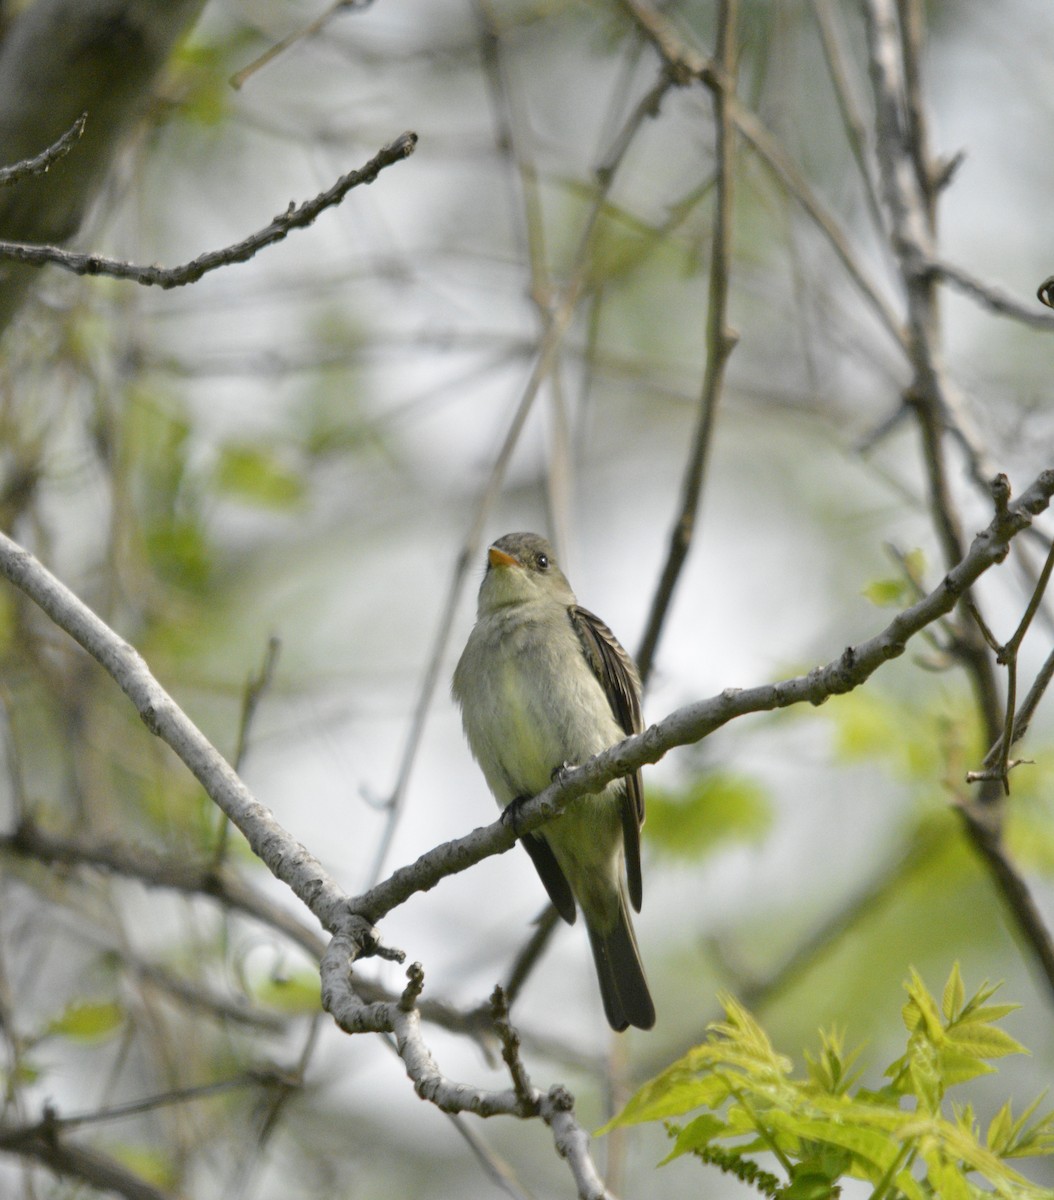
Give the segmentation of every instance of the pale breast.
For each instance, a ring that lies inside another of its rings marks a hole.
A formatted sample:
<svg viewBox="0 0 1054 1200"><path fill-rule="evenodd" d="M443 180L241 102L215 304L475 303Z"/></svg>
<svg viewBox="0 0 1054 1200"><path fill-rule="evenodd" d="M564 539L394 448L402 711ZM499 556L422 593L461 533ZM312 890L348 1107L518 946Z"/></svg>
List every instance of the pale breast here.
<svg viewBox="0 0 1054 1200"><path fill-rule="evenodd" d="M455 675L454 690L462 705L464 726L469 743L500 805L520 795L534 795L549 785L553 771L564 763L579 764L623 737L603 690L586 663L570 620L540 623L517 612L501 611L477 623ZM471 672L472 686L466 686L466 673Z"/></svg>

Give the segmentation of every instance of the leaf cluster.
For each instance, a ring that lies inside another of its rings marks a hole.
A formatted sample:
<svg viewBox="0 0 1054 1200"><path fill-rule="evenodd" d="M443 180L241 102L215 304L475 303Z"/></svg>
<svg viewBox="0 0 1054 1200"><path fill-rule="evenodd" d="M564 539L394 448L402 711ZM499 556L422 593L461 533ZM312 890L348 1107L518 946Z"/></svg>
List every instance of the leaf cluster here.
<svg viewBox="0 0 1054 1200"><path fill-rule="evenodd" d="M947 1104L946 1090L994 1070L989 1060L1026 1050L996 1023L1018 1006L987 1003L996 989L986 984L967 1000L958 965L954 966L938 1003L914 970L906 984L908 998L902 1013L908 1036L906 1051L884 1072L888 1082L876 1091L860 1085L859 1050L847 1051L839 1031L821 1032L819 1050L806 1056L805 1077L794 1076L791 1062L774 1048L764 1029L734 997L723 997L725 1019L711 1025L707 1039L642 1087L608 1127L663 1120L675 1144L666 1161L691 1153L780 1200L816 1200L839 1195L842 1178L861 1179L871 1186L871 1200L970 1200L990 1193L1012 1200L1050 1199L1050 1190L1035 1185L1008 1164L1009 1159L1054 1153L1054 1112L1037 1117L1038 1099L1015 1118L1009 1101L1000 1108L982 1135L971 1104ZM776 1163L783 1175L770 1174L757 1159ZM703 1109L684 1126L670 1120Z"/></svg>

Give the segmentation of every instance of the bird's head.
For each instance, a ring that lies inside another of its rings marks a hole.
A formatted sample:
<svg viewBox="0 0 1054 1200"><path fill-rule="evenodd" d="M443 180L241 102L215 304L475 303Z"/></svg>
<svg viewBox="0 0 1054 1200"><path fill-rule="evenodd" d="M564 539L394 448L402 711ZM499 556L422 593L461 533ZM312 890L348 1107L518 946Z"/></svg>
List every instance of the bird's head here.
<svg viewBox="0 0 1054 1200"><path fill-rule="evenodd" d="M509 605L538 602L548 602L567 606L575 603L575 597L555 558L551 545L542 536L532 533L510 533L501 537L489 547L486 572L479 591L479 613L483 614Z"/></svg>

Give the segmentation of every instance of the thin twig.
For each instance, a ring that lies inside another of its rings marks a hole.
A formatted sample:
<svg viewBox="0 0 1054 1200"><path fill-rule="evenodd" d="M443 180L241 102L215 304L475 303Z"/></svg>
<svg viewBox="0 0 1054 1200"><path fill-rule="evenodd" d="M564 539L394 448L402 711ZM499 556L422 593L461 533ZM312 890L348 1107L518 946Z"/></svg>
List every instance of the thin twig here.
<svg viewBox="0 0 1054 1200"><path fill-rule="evenodd" d="M331 6L306 25L282 38L245 67L234 74L229 81L232 88L239 90L251 76L273 61L298 42L311 37L322 31L335 15L342 11L352 9L364 9L371 4L373 0L336 0Z"/></svg>
<svg viewBox="0 0 1054 1200"><path fill-rule="evenodd" d="M323 211L340 203L352 188L373 182L385 168L408 157L416 147L417 135L408 131L383 148L362 167L343 175L328 190L299 205L292 204L265 227L236 243L219 250L208 252L187 263L171 268L133 264L96 255L71 252L55 246L40 246L0 240L0 258L37 266L53 264L79 275L102 275L135 282L144 286L158 286L165 290L195 283L207 273L232 264L248 261L264 248L281 241L291 232L311 225Z"/></svg>
<svg viewBox="0 0 1054 1200"><path fill-rule="evenodd" d="M816 21L825 58L834 89L846 134L846 138L862 181L865 198L873 226L881 236L886 232L870 142L863 114L863 104L859 96L849 67L850 55L843 10L829 0L812 0L813 15Z"/></svg>
<svg viewBox="0 0 1054 1200"><path fill-rule="evenodd" d="M287 937L314 958L319 958L326 944L317 931L248 883L227 866L197 863L160 855L144 847L123 845L114 842L96 843L46 832L28 818L24 818L12 833L0 835L0 851L46 864L83 867L135 880L148 887L163 888L187 895L209 896L228 909L250 916Z"/></svg>
<svg viewBox="0 0 1054 1200"><path fill-rule="evenodd" d="M1029 691L1016 712L1013 730L1013 741L1017 742L1025 736L1040 701L1054 678L1054 650L1052 650L1040 669ZM1002 736L990 749L984 760L984 766L989 769L1002 753Z"/></svg>
<svg viewBox="0 0 1054 1200"><path fill-rule="evenodd" d="M416 1093L444 1112L471 1113L484 1118L502 1115L529 1118L538 1115L550 1127L558 1154L566 1161L574 1178L580 1200L612 1200L591 1158L590 1137L575 1116L573 1099L565 1089L555 1085L545 1094L532 1087L523 1074L516 1072L517 1085L501 1091L490 1091L453 1081L442 1073L422 1035L416 1001L423 986L423 975L417 963L407 971L409 981L403 999L395 1003L364 1005L353 989L347 963L357 952L357 946L342 934L335 935L322 963L322 1004L340 1027L349 1033L376 1032L392 1034Z"/></svg>
<svg viewBox="0 0 1054 1200"><path fill-rule="evenodd" d="M281 644L278 638L272 635L268 640L263 662L258 672L250 676L244 688L238 729L232 765L236 772L241 772L247 751L251 727L262 697L271 686L279 655ZM229 837L229 820L221 813L221 822L217 837L213 858L215 864L221 863L226 855Z"/></svg>
<svg viewBox="0 0 1054 1200"><path fill-rule="evenodd" d="M728 294L731 265L732 207L735 148L734 131L730 113L736 85L736 4L721 4L716 59L721 67L721 85L713 89L715 120L716 196L713 231L706 330L707 361L699 401L698 419L683 480L679 514L670 533L667 557L657 586L636 658L641 680L646 683L653 666L658 642L680 575L688 555L698 517L705 474L728 360L739 338L727 325Z"/></svg>
<svg viewBox="0 0 1054 1200"><path fill-rule="evenodd" d="M928 269L944 282L976 300L993 313L1011 318L1034 328L1054 331L1054 315L1039 312L998 286L979 279L960 267L939 259L932 258L927 262Z"/></svg>
<svg viewBox="0 0 1054 1200"><path fill-rule="evenodd" d="M38 155L7 167L0 167L0 188L16 184L25 178L46 173L52 165L67 154L81 137L89 115L85 112L51 145Z"/></svg>
<svg viewBox="0 0 1054 1200"><path fill-rule="evenodd" d="M973 844L987 866L1010 913L1025 943L1033 953L1042 971L1050 993L1054 997L1054 940L1023 876L1007 853L1002 841L1000 825L992 820L992 805L970 801L967 797L960 797L958 810Z"/></svg>
<svg viewBox="0 0 1054 1200"><path fill-rule="evenodd" d="M1001 734L986 756L983 770L969 772L966 780L970 783L998 781L1007 796L1010 792L1009 773L1012 766L1021 765L1020 759L1012 764L1009 756L1013 745L1022 735L1027 724L1019 726L1016 704L1019 651L1022 642L1040 606L1054 567L1054 545L1052 545L1023 615L1012 637L1003 646L996 643L991 632L974 609L974 614L989 645L996 653L998 662L1007 667L1007 681L1004 719ZM1029 720L1038 700L1038 695L1031 703L1028 714Z"/></svg>
<svg viewBox="0 0 1054 1200"><path fill-rule="evenodd" d="M174 1194L153 1185L114 1158L56 1135L51 1121L46 1120L33 1126L10 1126L0 1123L0 1150L39 1162L61 1177L79 1180L100 1192L117 1194L128 1200L175 1200Z"/></svg>
<svg viewBox="0 0 1054 1200"><path fill-rule="evenodd" d="M503 989L509 1004L514 1002L545 948L559 922L559 914L553 905L549 903L538 917L533 932L515 959Z"/></svg>
<svg viewBox="0 0 1054 1200"><path fill-rule="evenodd" d="M769 170L822 233L851 280L897 345L903 347L906 343L906 334L899 317L879 286L871 277L854 250L852 240L816 194L808 180L776 138L755 114L737 102L729 101L730 113L738 131L756 153L760 162ZM681 87L697 81L712 90L722 86L717 68L682 42L664 16L642 0L621 0L623 5L664 60L674 82Z"/></svg>

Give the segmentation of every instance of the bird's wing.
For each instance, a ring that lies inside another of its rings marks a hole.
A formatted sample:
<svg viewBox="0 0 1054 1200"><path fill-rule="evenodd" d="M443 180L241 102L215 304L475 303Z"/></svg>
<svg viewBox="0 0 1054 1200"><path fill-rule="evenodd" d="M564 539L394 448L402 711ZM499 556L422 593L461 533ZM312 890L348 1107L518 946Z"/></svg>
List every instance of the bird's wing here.
<svg viewBox="0 0 1054 1200"><path fill-rule="evenodd" d="M575 899L568 880L560 867L548 842L541 833L526 833L519 839L530 856L552 903L562 918L569 924L574 924L576 919Z"/></svg>
<svg viewBox="0 0 1054 1200"><path fill-rule="evenodd" d="M643 731L639 676L632 660L608 626L592 612L577 605L571 605L568 612L592 671L603 689L616 719L628 736ZM644 804L640 770L626 777L622 813L628 892L635 911L640 911L642 895L640 856L640 828L644 820Z"/></svg>

